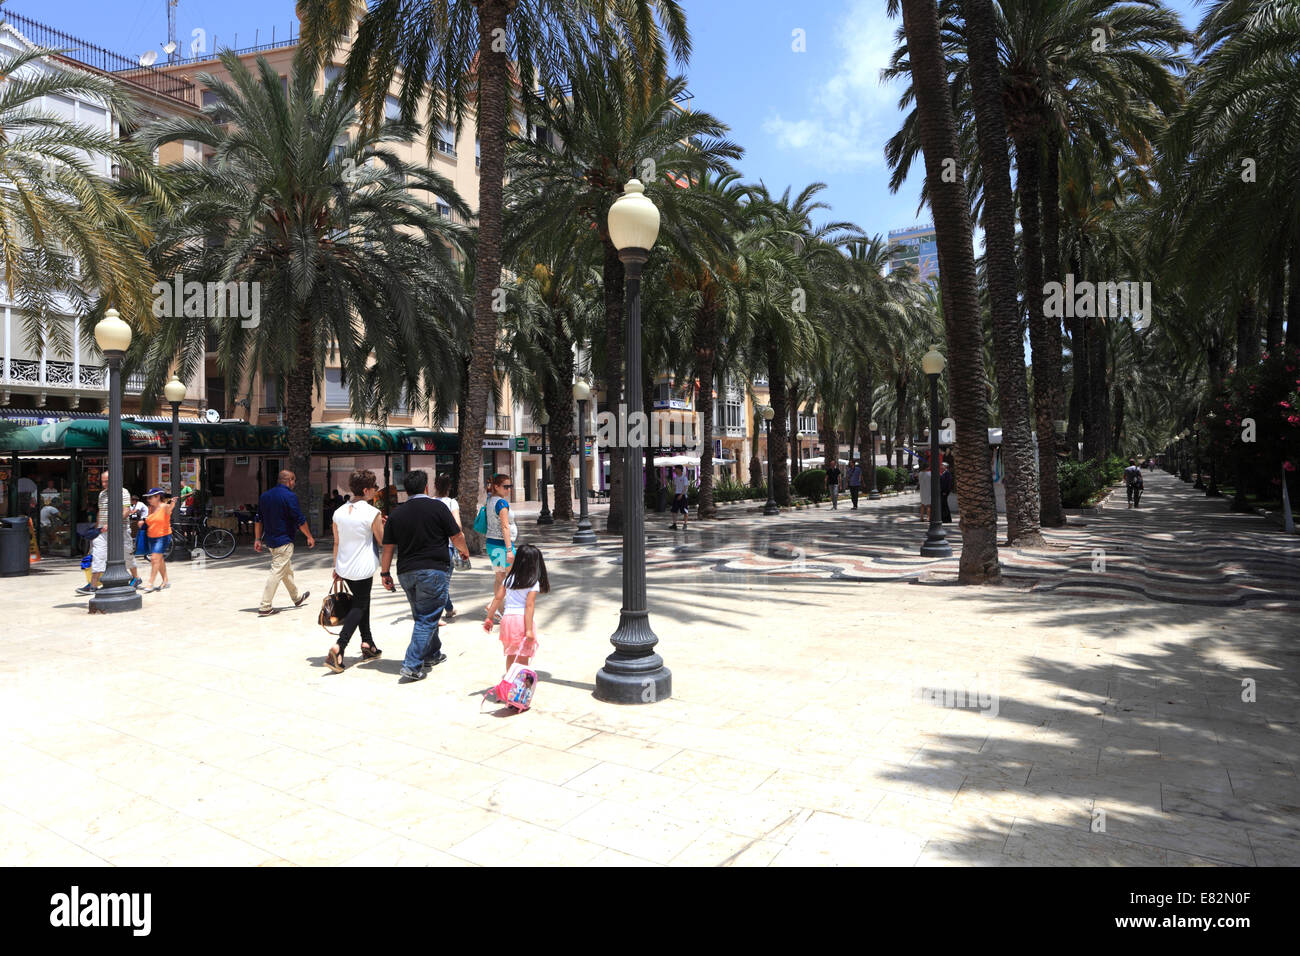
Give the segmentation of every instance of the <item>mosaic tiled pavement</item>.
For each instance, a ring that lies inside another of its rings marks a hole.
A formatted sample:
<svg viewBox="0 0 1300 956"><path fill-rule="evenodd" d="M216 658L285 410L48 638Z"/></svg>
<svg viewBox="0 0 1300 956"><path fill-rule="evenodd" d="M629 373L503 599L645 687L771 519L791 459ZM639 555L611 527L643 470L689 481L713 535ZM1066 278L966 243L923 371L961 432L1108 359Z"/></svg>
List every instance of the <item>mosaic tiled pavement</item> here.
<svg viewBox="0 0 1300 956"><path fill-rule="evenodd" d="M953 564L916 558L924 527L912 516L916 496L865 504L860 512L799 511L768 519L741 510L673 537L661 516L650 516L649 616L674 679L671 699L625 708L594 700L592 682L620 613L618 544L571 549L572 526L520 527L545 543L553 590L539 602L539 694L530 713L510 717L481 700L501 672L500 644L475 621L493 580L481 561L452 580L462 619L441 629L447 660L419 684L399 684L398 670L411 625L404 599L375 589L375 635L386 657L333 675L322 666L329 640L315 623L315 605L330 582L327 546L295 555L298 583L314 592L308 605L262 620L255 613L268 562L242 547L230 561L174 566L170 590L146 596L138 613L91 618L71 590L83 578L74 563L46 562L28 578L0 580L7 618L0 645L0 865L726 865L1300 865L1300 658L1293 619L1295 539L1157 473L1148 480L1150 509L1131 515L1120 500L1050 537L1065 550L1007 555L1009 587L951 587ZM1090 570L1101 540L1106 571Z"/></svg>
<svg viewBox="0 0 1300 956"><path fill-rule="evenodd" d="M1209 499L1170 474L1148 474L1142 508L1129 509L1121 487L1099 509L1070 515L1068 528L1046 530L1047 550L999 549L1007 584L1037 592L1103 597L1143 597L1156 601L1215 607L1247 606L1300 611L1300 537L1281 534L1262 517L1231 513L1227 499ZM701 574L812 577L848 582L910 582L938 585L955 581L962 538L957 520L945 527L955 553L951 559L924 558L917 554L927 526L918 519L915 492L872 502L862 500L858 511L820 506L767 518L749 508L724 510L721 522L694 522L686 534L669 532L666 516L651 514L647 522L647 567L655 574ZM569 559L585 557L614 566L620 563L621 542L608 539L591 548L575 547L554 533L545 535L547 551Z"/></svg>

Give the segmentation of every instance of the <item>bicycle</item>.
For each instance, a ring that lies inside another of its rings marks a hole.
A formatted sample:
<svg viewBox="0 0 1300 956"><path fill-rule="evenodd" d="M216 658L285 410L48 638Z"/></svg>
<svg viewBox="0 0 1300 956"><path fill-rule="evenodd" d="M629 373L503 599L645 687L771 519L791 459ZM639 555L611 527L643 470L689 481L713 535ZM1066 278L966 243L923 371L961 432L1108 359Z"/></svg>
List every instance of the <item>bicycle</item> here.
<svg viewBox="0 0 1300 956"><path fill-rule="evenodd" d="M233 533L225 529L209 527L207 517L205 516L195 521L188 521L173 526L171 543L165 555L169 560L178 538L182 539L191 553L200 549L207 558L222 559L231 555L236 547L236 539Z"/></svg>

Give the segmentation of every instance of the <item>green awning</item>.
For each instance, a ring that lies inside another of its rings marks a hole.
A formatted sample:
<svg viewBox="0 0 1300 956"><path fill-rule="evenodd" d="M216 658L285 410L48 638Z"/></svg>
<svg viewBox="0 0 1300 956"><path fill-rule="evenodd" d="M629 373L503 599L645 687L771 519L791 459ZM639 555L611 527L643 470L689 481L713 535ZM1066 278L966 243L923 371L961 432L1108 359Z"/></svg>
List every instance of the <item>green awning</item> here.
<svg viewBox="0 0 1300 956"><path fill-rule="evenodd" d="M353 455L357 454L456 453L459 447L458 435L408 428L384 429L369 427L338 425L312 425L312 454ZM282 426L258 426L239 423L180 423L180 447L187 453L287 454L287 428ZM104 451L107 447L108 421L102 418L67 420L43 425L19 426L0 421L0 452L34 452L84 449ZM169 453L171 445L171 425L159 423L139 423L128 419L121 422L122 444L124 452Z"/></svg>

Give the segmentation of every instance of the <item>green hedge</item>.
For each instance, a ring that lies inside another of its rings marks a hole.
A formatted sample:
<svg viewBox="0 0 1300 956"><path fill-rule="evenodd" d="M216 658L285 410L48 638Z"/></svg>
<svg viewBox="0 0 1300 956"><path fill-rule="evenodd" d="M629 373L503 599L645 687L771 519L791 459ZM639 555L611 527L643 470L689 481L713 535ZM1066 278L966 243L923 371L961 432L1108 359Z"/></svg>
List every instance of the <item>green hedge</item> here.
<svg viewBox="0 0 1300 956"><path fill-rule="evenodd" d="M1127 463L1116 455L1101 462L1089 461L1085 462L1063 461L1058 466L1058 477L1062 506L1068 508L1080 508L1088 506L1097 493L1121 480Z"/></svg>
<svg viewBox="0 0 1300 956"><path fill-rule="evenodd" d="M796 493L811 500L815 503L819 502L827 496L826 473L821 469L809 469L799 473L793 480L793 486Z"/></svg>

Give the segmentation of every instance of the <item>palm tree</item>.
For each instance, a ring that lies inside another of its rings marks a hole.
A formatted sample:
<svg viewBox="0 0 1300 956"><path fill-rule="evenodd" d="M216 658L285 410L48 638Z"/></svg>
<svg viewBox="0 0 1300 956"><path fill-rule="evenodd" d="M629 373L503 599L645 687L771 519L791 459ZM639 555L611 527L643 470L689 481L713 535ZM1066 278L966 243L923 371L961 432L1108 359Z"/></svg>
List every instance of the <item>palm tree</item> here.
<svg viewBox="0 0 1300 956"><path fill-rule="evenodd" d="M685 89L685 79L672 77L646 97L628 81L624 62L614 56L575 67L568 96L551 97L536 106L539 123L552 132L552 142L534 142L515 136L508 157L511 232L526 237L578 233L585 254L599 256L602 270L605 322L602 358L607 406L616 412L622 395L623 265L607 231L607 212L629 179L652 173L645 184L645 194L660 208L663 225L655 251L680 259L696 248L725 245L722 198L688 186L708 173L728 172L728 160L740 157L740 148L724 138L728 128L706 111L683 111L676 102ZM612 447L609 531L621 531L623 494L619 450ZM640 399L626 396L628 405Z"/></svg>
<svg viewBox="0 0 1300 956"><path fill-rule="evenodd" d="M977 127L983 187L987 282L1002 429L1008 543L1024 547L1041 547L1044 543L1039 525L1040 514L1036 458L1029 421L1029 402L1023 357L1023 336L1018 299L1019 284L1015 250L1015 219L1001 81L997 61L992 0L963 0L973 109Z"/></svg>
<svg viewBox="0 0 1300 956"><path fill-rule="evenodd" d="M179 215L162 223L154 255L161 276L244 284L260 294L260 316L256 323L210 315L171 318L146 345L147 394L157 394L173 360L184 379L203 369L206 333L217 334L218 366L231 381L251 386L251 373L275 374L283 381L290 468L302 476L309 472L312 396L324 381L325 356L336 353L349 388L353 415L364 420L381 419L400 402L440 418L455 403L461 376L457 328L468 320L458 257L469 239L467 231L436 212L435 195L462 216L469 212L449 181L425 167L404 163L389 147L412 141L417 129L403 122L356 131L357 105L335 79L321 95L314 92L316 69L300 56L287 86L262 57L255 73L228 51L221 59L230 81L202 73L198 79L217 99L198 116L162 120L143 129L139 137L149 147L186 140L211 149L211 163L191 162L168 168L186 202Z"/></svg>
<svg viewBox="0 0 1300 956"><path fill-rule="evenodd" d="M961 504L962 549L958 579L963 583L987 583L999 580L996 509L991 478L983 368L982 337L972 240L972 226L966 189L959 166L955 175L945 175L945 160L958 156L956 124L949 107L937 8L933 0L900 0L917 105L918 132L925 161L927 185L935 224L944 302L943 308L949 353L949 375L957 433L955 478ZM898 6L891 0L891 11Z"/></svg>
<svg viewBox="0 0 1300 956"><path fill-rule="evenodd" d="M423 104L429 126L448 120L460 129L472 103L480 139L480 177L473 301L474 323L465 403L461 408L461 454L459 476L462 527L473 525L481 477L481 447L496 344L497 316L492 307L501 279L506 139L513 85L530 94L540 83L547 91L557 92L571 66L592 55L591 50L619 52L644 92L662 87L667 75L667 47L684 64L691 47L684 14L676 0L376 0L360 19L346 67L346 83L364 93L368 117L379 117L393 77L400 77L403 115L412 118ZM356 0L300 0L304 45L322 59L352 29L359 6ZM523 96L524 109L531 109L531 97Z"/></svg>
<svg viewBox="0 0 1300 956"><path fill-rule="evenodd" d="M669 281L675 289L688 294L690 306L683 314L689 318L680 335L690 342L692 356L691 369L699 384L699 393L706 406L730 365L725 352L738 335L737 321L742 312L740 298L748 244L753 241L754 233L749 222L753 210L749 189L734 172L718 176L706 171L687 188L707 198L703 206L715 220L703 232L700 243L677 251ZM717 513L713 497L713 409L708 405L701 414L701 447L697 512L700 517L712 517Z"/></svg>
<svg viewBox="0 0 1300 956"><path fill-rule="evenodd" d="M46 97L99 103L121 122L134 122L138 108L114 79L76 69L41 69L41 63L58 51L38 48L0 57L0 177L6 185L0 192L0 256L3 260L3 281L19 306L24 336L37 351L69 352L71 344L66 325L53 319L71 308L86 315L87 330L109 305L119 306L130 319L151 327L150 288L155 278L145 251L153 233L143 211L105 175L104 163L110 160L165 215L172 211L174 201L157 175L149 153L134 142L54 114L44 107Z"/></svg>

